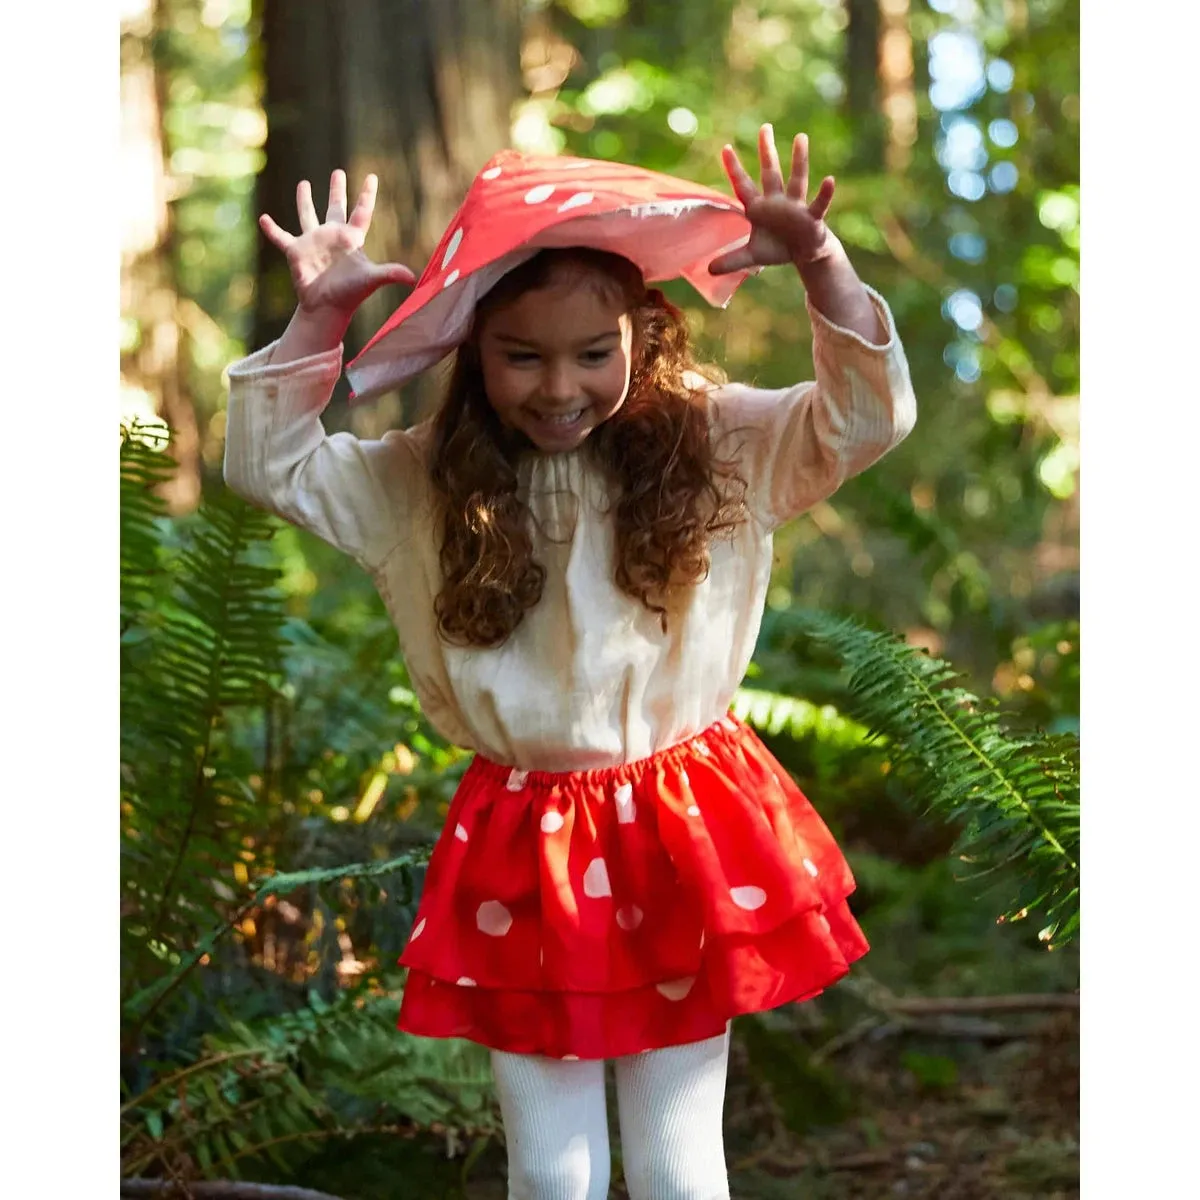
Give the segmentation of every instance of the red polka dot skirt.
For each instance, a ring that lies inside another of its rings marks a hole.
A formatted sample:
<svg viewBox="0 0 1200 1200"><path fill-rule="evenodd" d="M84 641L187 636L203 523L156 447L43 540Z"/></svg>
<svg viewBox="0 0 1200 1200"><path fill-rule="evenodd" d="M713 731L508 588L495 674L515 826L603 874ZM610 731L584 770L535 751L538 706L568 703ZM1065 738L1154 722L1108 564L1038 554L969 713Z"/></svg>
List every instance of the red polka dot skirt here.
<svg viewBox="0 0 1200 1200"><path fill-rule="evenodd" d="M841 977L869 947L845 902L855 885L848 865L822 819L750 728L727 716L700 735L654 756L613 768L571 773L523 772L476 757L452 801L444 832L434 850L411 938L399 962L409 970L398 1026L420 1036L465 1038L501 1050L571 1059L609 1058L717 1036L731 1017L813 997Z"/></svg>

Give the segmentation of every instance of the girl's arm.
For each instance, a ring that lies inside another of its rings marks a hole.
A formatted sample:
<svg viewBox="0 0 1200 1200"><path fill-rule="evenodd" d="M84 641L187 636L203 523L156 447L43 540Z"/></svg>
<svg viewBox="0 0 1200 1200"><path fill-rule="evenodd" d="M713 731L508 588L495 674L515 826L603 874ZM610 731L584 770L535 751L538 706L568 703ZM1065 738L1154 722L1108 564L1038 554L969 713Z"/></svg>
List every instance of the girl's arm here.
<svg viewBox="0 0 1200 1200"><path fill-rule="evenodd" d="M910 432L916 420L916 404L907 363L887 305L876 292L862 289L873 320L883 332L878 344L856 329L831 323L809 298L815 380L780 389L764 389L733 383L712 391L710 398L715 432L724 455L735 457L748 486L747 500L757 517L769 528L774 528L808 510L837 490L847 480L872 465Z"/></svg>
<svg viewBox="0 0 1200 1200"><path fill-rule="evenodd" d="M771 125L763 125L758 133L762 184L761 192L743 166L732 146L726 145L722 153L723 166L752 226L748 244L716 258L708 268L713 275L792 262L799 272L810 302L831 322L877 344L883 341L885 330L843 247L824 222L836 188L832 177L825 177L813 202L807 200L809 167L808 138L798 133L793 142L790 174L785 186Z"/></svg>
<svg viewBox="0 0 1200 1200"><path fill-rule="evenodd" d="M816 381L777 391L730 385L713 394L717 429L742 439L739 457L749 477L750 498L762 520L773 527L799 514L834 492L847 479L865 469L905 437L916 421L916 406L907 364L886 303L860 281L843 247L824 222L835 190L833 178L824 178L815 200L808 202L808 144L804 134L794 139L790 177L785 186L769 125L760 129L761 194L730 146L724 150L724 164L753 228L747 245L717 258L709 267L716 274L757 266L792 263L801 276L812 326Z"/></svg>
<svg viewBox="0 0 1200 1200"><path fill-rule="evenodd" d="M362 441L348 434L326 435L320 418L341 372L341 342L356 307L375 290L387 282L413 282L412 272L398 264L375 265L361 251L374 206L376 182L369 175L352 215L346 218L345 175L337 170L331 181L329 210L324 224L317 218L307 181L297 191L301 235L293 237L264 215L259 222L269 240L286 254L300 304L280 341L231 366L224 469L227 486L246 499L324 538L370 569L378 565L399 540L398 532L410 503L408 491L418 475L417 451L408 434L388 433L381 441Z"/></svg>

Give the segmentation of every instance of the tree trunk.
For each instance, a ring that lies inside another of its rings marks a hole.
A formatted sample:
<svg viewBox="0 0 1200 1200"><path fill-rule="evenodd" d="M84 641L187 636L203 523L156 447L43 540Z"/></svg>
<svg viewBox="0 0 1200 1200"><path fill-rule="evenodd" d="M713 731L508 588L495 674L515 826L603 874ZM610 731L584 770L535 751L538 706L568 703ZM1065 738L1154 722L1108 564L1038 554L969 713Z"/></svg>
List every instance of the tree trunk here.
<svg viewBox="0 0 1200 1200"><path fill-rule="evenodd" d="M509 111L520 94L520 0L307 0L261 0L268 128L265 167L258 180L257 207L295 230L295 185L301 178L311 180L318 212L323 214L329 175L339 165L347 170L351 205L366 172L379 176L379 197L366 249L373 259L403 261L419 273L481 164L510 141ZM283 257L260 237L255 344L261 346L281 334L295 302ZM364 305L347 337L346 358L351 358L403 298L403 290L387 287ZM372 412L384 425L412 417L429 399L430 387L406 387L403 410L388 397L356 413L356 424L372 425Z"/></svg>
<svg viewBox="0 0 1200 1200"><path fill-rule="evenodd" d="M917 138L917 108L914 75L913 40L909 22L910 0L881 0L882 27L879 54L879 74L882 92L882 108L887 121L886 167L890 173L902 174L911 162L912 148Z"/></svg>
<svg viewBox="0 0 1200 1200"><path fill-rule="evenodd" d="M845 48L846 76L845 108L854 132L854 145L848 173L882 171L885 159L885 141L880 74L880 50L881 28L880 0L846 0L847 23Z"/></svg>
<svg viewBox="0 0 1200 1200"><path fill-rule="evenodd" d="M199 502L201 487L200 436L194 407L185 383L186 347L179 317L179 300L175 270L174 224L168 199L169 183L163 123L167 78L152 49L164 21L160 0L148 0L141 12L129 17L123 29L121 84L122 150L125 170L145 186L128 191L144 198L144 207L131 206L123 213L122 247L122 315L137 321L137 341L121 358L121 383L148 398L151 408L171 429L170 451L179 468L161 490L172 513L191 512Z"/></svg>

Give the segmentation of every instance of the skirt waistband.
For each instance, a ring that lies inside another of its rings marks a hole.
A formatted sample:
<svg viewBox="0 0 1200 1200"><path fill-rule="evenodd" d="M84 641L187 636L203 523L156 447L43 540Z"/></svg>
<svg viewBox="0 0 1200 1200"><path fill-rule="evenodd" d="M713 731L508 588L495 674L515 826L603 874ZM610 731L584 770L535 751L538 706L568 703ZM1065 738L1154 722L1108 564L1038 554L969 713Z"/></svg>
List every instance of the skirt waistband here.
<svg viewBox="0 0 1200 1200"><path fill-rule="evenodd" d="M732 713L727 713L699 733L645 757L613 766L573 771L526 770L496 762L479 753L474 758L469 769L474 774L505 783L514 789L527 787L549 790L571 783L596 784L634 782L647 772L678 759L701 755L718 743L738 742L750 729Z"/></svg>

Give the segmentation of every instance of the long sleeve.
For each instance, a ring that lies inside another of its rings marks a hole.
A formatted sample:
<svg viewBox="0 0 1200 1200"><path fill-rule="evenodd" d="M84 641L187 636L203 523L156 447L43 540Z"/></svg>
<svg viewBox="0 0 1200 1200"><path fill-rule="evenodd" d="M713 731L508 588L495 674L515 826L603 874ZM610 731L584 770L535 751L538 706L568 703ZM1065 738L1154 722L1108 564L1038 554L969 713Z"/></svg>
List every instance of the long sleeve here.
<svg viewBox="0 0 1200 1200"><path fill-rule="evenodd" d="M408 431L392 431L379 440L362 440L348 433L327 434L320 419L341 371L341 348L280 365L271 365L274 344L231 365L224 466L225 483L239 496L313 533L350 555L368 571L374 571L405 537L416 494L426 473L416 441Z"/></svg>
<svg viewBox="0 0 1200 1200"><path fill-rule="evenodd" d="M866 469L906 436L916 421L916 405L906 360L888 306L878 294L868 289L887 334L886 344L876 347L851 331L834 325L809 303L808 309L813 328L814 381L782 389L760 389L732 383L714 391L710 399L719 436L718 453L729 453L731 444L748 487L748 501L758 517L772 529L799 515L836 491L846 480Z"/></svg>

